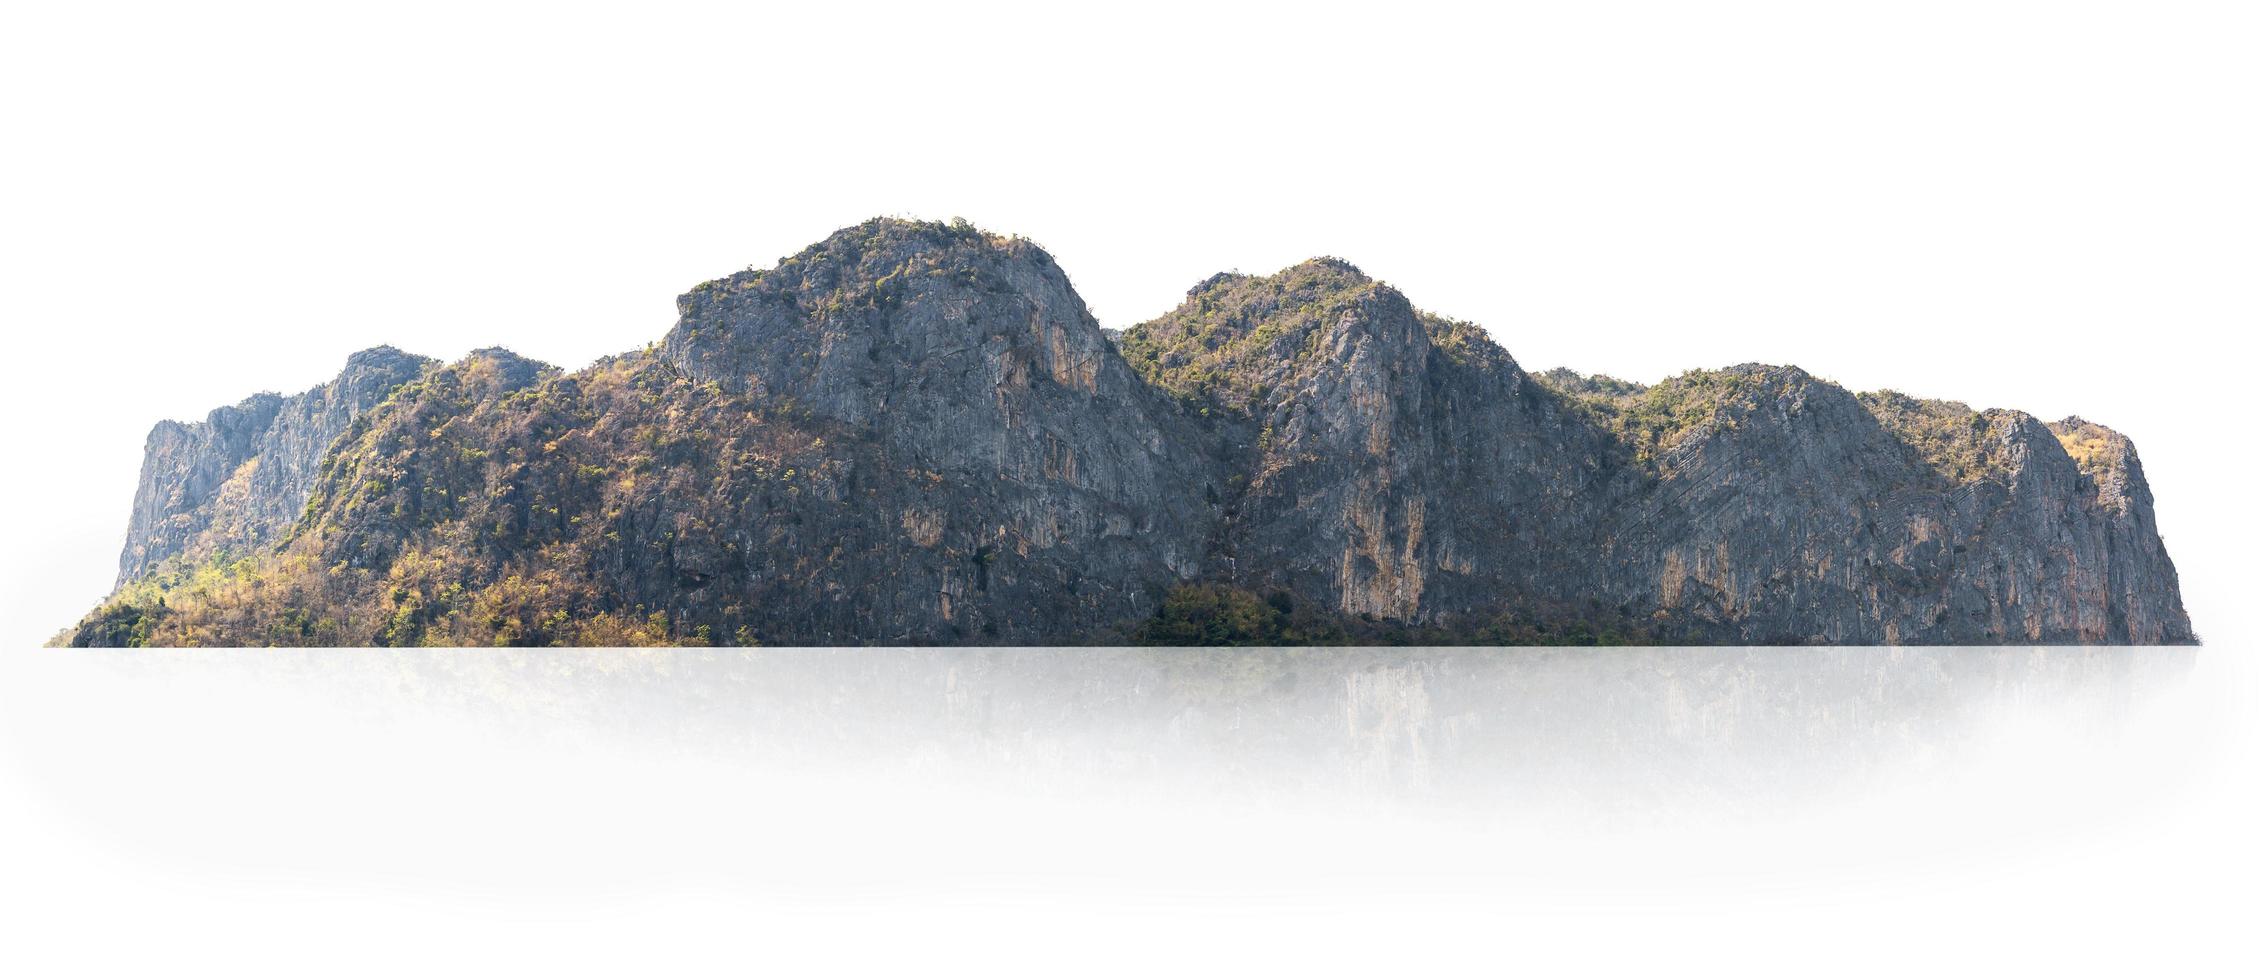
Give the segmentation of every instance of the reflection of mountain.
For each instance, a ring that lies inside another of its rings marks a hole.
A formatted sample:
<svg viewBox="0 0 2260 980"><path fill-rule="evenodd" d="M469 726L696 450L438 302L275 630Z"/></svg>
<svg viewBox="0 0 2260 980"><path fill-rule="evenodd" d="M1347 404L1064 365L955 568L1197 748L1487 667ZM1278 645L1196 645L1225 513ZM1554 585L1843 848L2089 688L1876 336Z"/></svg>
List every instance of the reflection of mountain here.
<svg viewBox="0 0 2260 980"><path fill-rule="evenodd" d="M2195 652L2062 648L1913 650L1720 648L1467 650L1318 648L1256 651L1228 659L1199 651L1146 649L1020 650L428 652L265 655L171 654L128 661L132 670L249 671L327 690L325 699L461 711L486 723L584 729L605 740L649 740L755 764L818 767L910 766L924 771L1110 783L1151 779L1233 792L1313 791L1392 799L1617 807L1804 794L1852 787L1882 767L1946 756L1979 742L2002 720L2027 711L2066 712L2082 726L2107 728L2152 690L2179 682L2195 664Z"/></svg>

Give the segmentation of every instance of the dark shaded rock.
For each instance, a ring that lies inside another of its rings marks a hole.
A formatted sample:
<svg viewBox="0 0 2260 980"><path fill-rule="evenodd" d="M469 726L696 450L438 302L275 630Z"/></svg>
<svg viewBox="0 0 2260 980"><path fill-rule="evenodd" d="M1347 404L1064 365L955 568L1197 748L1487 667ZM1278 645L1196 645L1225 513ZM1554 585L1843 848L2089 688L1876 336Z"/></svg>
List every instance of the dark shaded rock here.
<svg viewBox="0 0 2260 980"><path fill-rule="evenodd" d="M1202 406L1214 419L1211 453L1226 467L1227 519L1217 542L1224 577L1257 591L1280 590L1347 615L1411 621L1464 618L1499 608L1501 596L1569 601L1583 583L1561 574L1587 558L1603 499L1586 492L1607 475L1602 436L1473 327L1418 313L1400 294L1339 260L1321 258L1266 278L1232 275L1207 279L1176 312L1131 330L1123 349L1162 386Z"/></svg>
<svg viewBox="0 0 2260 980"><path fill-rule="evenodd" d="M864 613L806 638L834 642L946 639L1063 643L1105 638L1151 613L1169 585L1201 575L1219 475L1177 407L1130 370L1050 257L1028 241L995 237L966 226L879 220L845 230L766 271L743 273L702 285L680 299L681 321L660 346L660 356L694 382L707 383L836 434L854 524L852 560L878 573L821 568L809 589L831 593L842 579L858 583L846 594ZM762 534L778 520L813 521L795 509L735 525L734 544L749 557L767 554ZM740 573L760 582L792 581L793 573L762 563Z"/></svg>
<svg viewBox="0 0 2260 980"><path fill-rule="evenodd" d="M965 226L877 219L839 232L773 268L707 282L679 298L680 321L660 344L568 374L496 349L441 368L391 351L359 355L337 382L287 400L270 395L153 433L124 573L139 580L162 559L258 554L261 560L224 569L224 587L170 580L132 582L76 631L83 644L1107 643L1140 638L1176 642L2176 643L2194 641L2133 445L2108 428L1881 392L1857 395L1794 368L1747 364L1643 385L1560 370L1528 375L1477 327L1427 314L1345 261L1318 258L1267 277L1220 273L1196 285L1176 311L1118 334L1103 331L1041 248Z"/></svg>
<svg viewBox="0 0 2260 980"><path fill-rule="evenodd" d="M1643 478L1618 485L1610 523L1608 580L1590 586L1628 608L1650 610L1679 637L1704 642L1807 643L2161 643L2193 640L2172 571L2156 543L2146 507L2106 505L2049 428L2021 413L1913 400L1889 391L1860 397L1794 368L1744 365L1674 378L1654 388L1601 394L1603 422L1617 432ZM2140 591L2108 587L2114 576L2141 582Z"/></svg>

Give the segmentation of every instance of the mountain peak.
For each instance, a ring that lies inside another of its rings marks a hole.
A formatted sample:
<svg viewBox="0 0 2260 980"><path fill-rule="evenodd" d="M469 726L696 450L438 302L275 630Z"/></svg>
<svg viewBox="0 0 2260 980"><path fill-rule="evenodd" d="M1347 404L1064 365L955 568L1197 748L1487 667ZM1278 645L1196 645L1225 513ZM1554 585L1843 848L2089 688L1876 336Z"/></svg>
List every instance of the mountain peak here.
<svg viewBox="0 0 2260 980"><path fill-rule="evenodd" d="M1174 311L1126 330L1120 345L1133 366L1155 384L1181 397L1221 398L1233 411L1250 411L1248 400L1284 383L1288 377L1329 362L1372 364L1419 356L1427 348L1427 325L1403 295L1338 258L1323 257L1307 260L1265 277L1223 272L1196 285Z"/></svg>
<svg viewBox="0 0 2260 980"><path fill-rule="evenodd" d="M486 395L497 395L524 389L558 373L557 368L544 362L525 357L503 347L487 347L473 350L461 360L446 369L461 378L466 385Z"/></svg>
<svg viewBox="0 0 2260 980"><path fill-rule="evenodd" d="M431 359L407 353L389 344L383 344L357 351L349 355L345 363L345 370L351 371L390 367L406 364L426 365L433 363Z"/></svg>
<svg viewBox="0 0 2260 980"><path fill-rule="evenodd" d="M859 223L839 229L812 248L833 247L852 242L867 245L883 242L904 242L948 245L969 242L981 242L1001 247L1014 240L1012 237L989 232L962 218L944 221L893 216L876 216Z"/></svg>
<svg viewBox="0 0 2260 980"><path fill-rule="evenodd" d="M679 298L680 320L661 345L661 357L685 375L732 389L792 399L795 405L839 420L862 421L883 410L928 397L940 389L916 381L922 377L953 387L974 383L963 374L979 363L1013 383L1030 370L1048 384L1089 395L1096 390L1115 351L1050 255L1028 240L994 235L962 221L947 223L881 217L837 232L767 270L745 272L702 284ZM981 401L970 389L961 398Z"/></svg>
<svg viewBox="0 0 2260 980"><path fill-rule="evenodd" d="M1285 270L1281 274L1304 273L1337 276L1347 284L1362 285L1374 281L1362 269L1347 260L1332 256L1315 256Z"/></svg>

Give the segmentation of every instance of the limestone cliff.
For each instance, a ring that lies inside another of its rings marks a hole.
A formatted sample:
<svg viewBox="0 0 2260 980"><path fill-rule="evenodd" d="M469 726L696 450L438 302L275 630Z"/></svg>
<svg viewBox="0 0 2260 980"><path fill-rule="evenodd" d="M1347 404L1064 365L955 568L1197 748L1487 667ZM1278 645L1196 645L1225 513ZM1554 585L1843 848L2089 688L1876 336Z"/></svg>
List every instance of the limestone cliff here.
<svg viewBox="0 0 2260 980"><path fill-rule="evenodd" d="M802 595L838 595L844 615L803 610L791 635L829 642L945 639L1058 642L1102 635L1149 613L1170 583L1202 575L1219 476L1179 409L1130 370L1051 258L1033 244L958 226L876 221L843 231L776 266L703 284L678 300L682 319L659 347L661 361L695 384L707 384L831 440L824 506L789 499L715 529L715 544L732 557L709 576L722 591L749 580L792 590L773 597L782 608L805 605ZM847 560L803 565L786 561L796 548L818 545L846 549ZM782 550L770 540L782 520L809 525L815 540L796 534ZM722 596L681 599L685 609Z"/></svg>
<svg viewBox="0 0 2260 980"><path fill-rule="evenodd" d="M2194 640L2132 443L2105 427L1876 392L1859 396L1794 368L1753 365L1684 374L1651 387L1563 371L1529 375L1477 327L1428 314L1344 261L1317 259L1269 276L1211 276L1169 314L1117 333L1100 329L1052 258L1031 243L957 226L881 219L844 230L772 267L707 282L679 298L680 320L659 344L569 374L495 350L440 368L395 352L358 356L339 381L288 400L268 395L153 434L118 594L79 626L75 642L288 644L987 643L1225 642L2174 643ZM180 567L226 553L250 562Z"/></svg>
<svg viewBox="0 0 2260 980"><path fill-rule="evenodd" d="M351 355L341 373L332 381L292 396L262 393L233 406L215 409L201 423L159 422L149 435L119 571L118 585L140 578L175 555L194 560L221 554L249 555L273 543L302 514L319 462L349 423L434 362L380 346Z"/></svg>
<svg viewBox="0 0 2260 980"><path fill-rule="evenodd" d="M1611 473L1603 439L1561 396L1537 384L1477 328L1418 313L1402 295L1339 260L1310 261L1271 277L1224 276L1202 283L1175 312L1128 331L1121 344L1135 365L1214 423L1208 449L1224 470L1226 520L1214 543L1223 576L1252 590L1279 590L1351 616L1422 622L1517 604L1583 605L1587 583L1564 573L1588 563L1606 500L1593 492Z"/></svg>

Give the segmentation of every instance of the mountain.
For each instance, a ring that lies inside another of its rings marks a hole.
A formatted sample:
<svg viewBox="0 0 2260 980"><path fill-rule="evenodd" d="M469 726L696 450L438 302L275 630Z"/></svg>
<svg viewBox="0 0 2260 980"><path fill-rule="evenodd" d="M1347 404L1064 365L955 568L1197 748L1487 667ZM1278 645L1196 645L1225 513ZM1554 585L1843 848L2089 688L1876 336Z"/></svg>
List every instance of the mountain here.
<svg viewBox="0 0 2260 980"><path fill-rule="evenodd" d="M383 349L356 356L336 382L286 400L269 395L152 434L117 592L68 635L77 644L587 644L1574 643L2193 643L2133 444L2106 427L1877 392L1860 396L1794 368L1745 365L1645 386L1561 370L1529 374L1475 326L1430 315L1344 261L1319 258L1268 276L1211 276L1166 315L1117 333L1099 327L1052 258L1030 242L951 225L881 219L845 229L775 266L705 282L678 299L679 323L657 344L568 374L496 349L444 366Z"/></svg>
<svg viewBox="0 0 2260 980"><path fill-rule="evenodd" d="M1338 260L1321 258L1268 277L1220 276L1204 282L1173 312L1127 331L1120 346L1133 366L1212 422L1205 451L1225 470L1224 518L1213 547L1233 584L1264 593L1281 593L1351 617L1420 623L1547 608L1550 619L1582 614L1593 582L1572 572L1596 552L1607 497L1594 492L1612 476L1605 437L1558 395L1535 382L1477 328L1419 313L1400 293Z"/></svg>
<svg viewBox="0 0 2260 980"><path fill-rule="evenodd" d="M397 387L417 377L434 362L385 346L351 355L341 373L328 383L288 397L264 392L232 406L214 409L202 423L159 422L148 436L117 585L140 579L176 555L201 560L229 553L247 554L277 539L301 514L323 455L353 419L377 405Z"/></svg>

